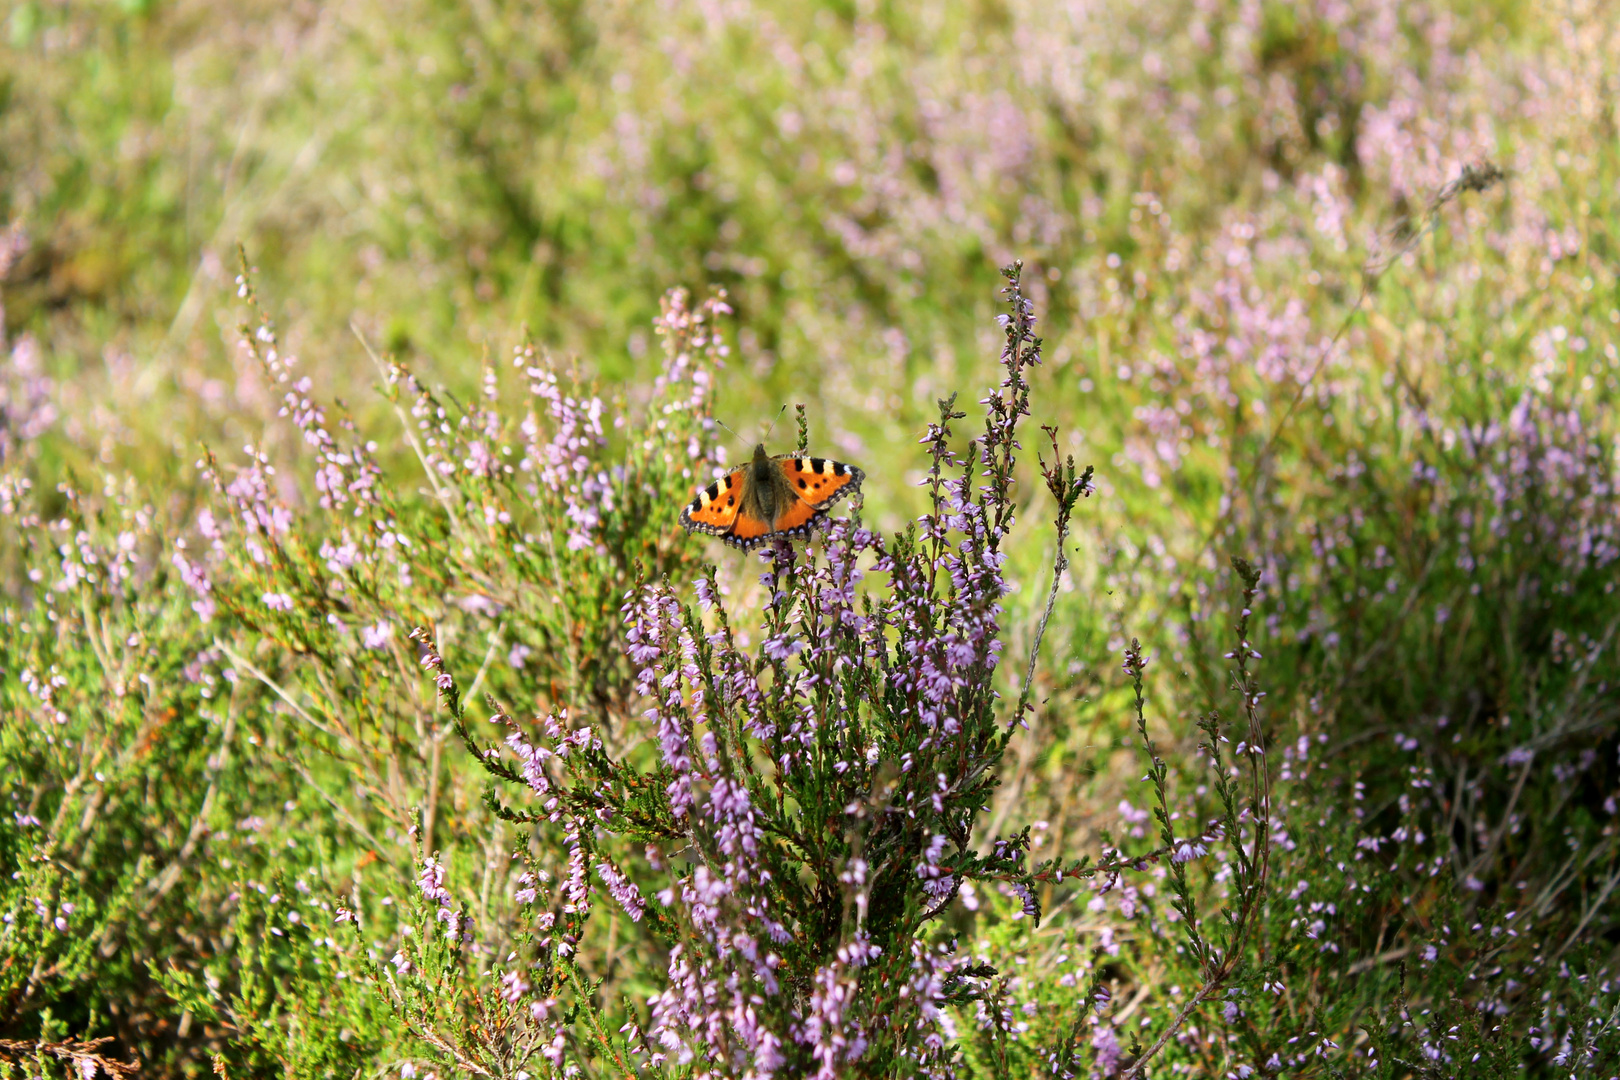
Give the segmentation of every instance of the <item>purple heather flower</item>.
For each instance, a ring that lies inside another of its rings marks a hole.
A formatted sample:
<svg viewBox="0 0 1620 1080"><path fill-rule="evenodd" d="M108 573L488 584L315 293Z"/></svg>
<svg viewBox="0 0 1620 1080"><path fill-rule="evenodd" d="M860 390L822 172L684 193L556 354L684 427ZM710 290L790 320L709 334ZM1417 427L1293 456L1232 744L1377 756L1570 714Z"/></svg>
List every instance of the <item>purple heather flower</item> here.
<svg viewBox="0 0 1620 1080"><path fill-rule="evenodd" d="M645 911L645 901L636 885L611 863L600 859L595 865L598 874L607 886L610 894L624 909L632 921L639 922Z"/></svg>
<svg viewBox="0 0 1620 1080"><path fill-rule="evenodd" d="M569 850L568 873L561 886L561 891L566 902L563 909L565 914L582 913L588 910L589 890L587 875L585 853L580 837L579 825L571 820L565 828L565 842Z"/></svg>
<svg viewBox="0 0 1620 1080"><path fill-rule="evenodd" d="M202 568L193 564L177 550L170 560L179 573L183 583L198 596L192 605L193 609L204 622L211 620L217 609L212 594L212 584Z"/></svg>
<svg viewBox="0 0 1620 1080"><path fill-rule="evenodd" d="M1095 1053L1094 1062L1097 1072L1105 1076L1114 1073L1122 1056L1122 1050L1113 1027L1109 1025L1099 1025L1092 1037L1091 1044Z"/></svg>
<svg viewBox="0 0 1620 1080"><path fill-rule="evenodd" d="M530 984L525 980L520 972L512 971L504 974L501 979L501 987L500 996L509 1003L514 1003L521 999L530 989Z"/></svg>
<svg viewBox="0 0 1620 1080"><path fill-rule="evenodd" d="M55 383L43 374L43 358L37 339L26 334L18 339L0 365L0 464L9 464L20 449L39 439L55 424L59 412L51 400L55 395ZM0 262L9 267L10 259L5 253L6 239L0 235ZM5 347L4 326L0 325L0 350ZM4 311L0 306L0 323L3 323Z"/></svg>
<svg viewBox="0 0 1620 1080"><path fill-rule="evenodd" d="M1173 861L1177 863L1184 863L1206 855L1208 850L1207 845L1200 840L1182 839L1178 841L1172 856Z"/></svg>
<svg viewBox="0 0 1620 1080"><path fill-rule="evenodd" d="M1036 899L1033 892L1028 885L1020 881L1014 881L1008 884L1011 889L1021 899L1021 911L1011 916L1015 919L1026 917L1033 918L1037 914L1038 908Z"/></svg>
<svg viewBox="0 0 1620 1080"><path fill-rule="evenodd" d="M442 908L447 908L451 902L451 898L447 890L443 887L446 871L445 865L431 856L423 860L423 866L418 878L418 888L424 897L436 903Z"/></svg>

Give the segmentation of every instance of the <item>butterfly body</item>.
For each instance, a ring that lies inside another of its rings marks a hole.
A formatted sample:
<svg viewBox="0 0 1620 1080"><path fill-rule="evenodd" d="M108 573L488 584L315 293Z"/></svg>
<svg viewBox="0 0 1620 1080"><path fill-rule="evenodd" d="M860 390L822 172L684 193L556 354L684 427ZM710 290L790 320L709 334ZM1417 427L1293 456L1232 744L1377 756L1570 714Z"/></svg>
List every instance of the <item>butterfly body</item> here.
<svg viewBox="0 0 1620 1080"><path fill-rule="evenodd" d="M776 537L806 537L839 499L859 488L865 474L854 466L801 454L769 456L762 444L757 446L751 461L708 486L682 511L681 521L686 530L720 537L724 542L747 550Z"/></svg>

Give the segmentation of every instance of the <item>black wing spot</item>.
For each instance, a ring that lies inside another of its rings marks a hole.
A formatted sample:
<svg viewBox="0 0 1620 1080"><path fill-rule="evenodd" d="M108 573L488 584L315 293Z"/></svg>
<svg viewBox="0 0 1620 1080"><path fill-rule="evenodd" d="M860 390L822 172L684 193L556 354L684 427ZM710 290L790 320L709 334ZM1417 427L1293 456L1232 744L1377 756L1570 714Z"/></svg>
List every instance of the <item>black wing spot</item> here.
<svg viewBox="0 0 1620 1080"><path fill-rule="evenodd" d="M735 478L734 474L727 474L725 478L725 485L728 490L734 486L735 482Z"/></svg>
<svg viewBox="0 0 1620 1080"><path fill-rule="evenodd" d="M825 459L815 458L811 458L810 464L813 471L819 474L823 472L826 464Z"/></svg>
<svg viewBox="0 0 1620 1080"><path fill-rule="evenodd" d="M806 481L801 478L797 482L798 487L802 490L807 487Z"/></svg>
<svg viewBox="0 0 1620 1080"><path fill-rule="evenodd" d="M735 496L728 496L727 506L730 507L735 505Z"/></svg>
<svg viewBox="0 0 1620 1080"><path fill-rule="evenodd" d="M846 466L840 462L833 462L833 473L837 476L843 476L846 472Z"/></svg>
<svg viewBox="0 0 1620 1080"><path fill-rule="evenodd" d="M718 483L712 483L707 490L707 493L711 501L717 499L719 494L720 489Z"/></svg>

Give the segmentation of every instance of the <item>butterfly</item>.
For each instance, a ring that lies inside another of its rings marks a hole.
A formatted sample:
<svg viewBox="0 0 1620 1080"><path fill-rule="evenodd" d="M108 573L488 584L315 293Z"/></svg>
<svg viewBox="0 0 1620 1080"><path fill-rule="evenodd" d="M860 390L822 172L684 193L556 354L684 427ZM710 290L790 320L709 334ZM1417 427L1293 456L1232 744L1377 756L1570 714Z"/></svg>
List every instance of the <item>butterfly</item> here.
<svg viewBox="0 0 1620 1080"><path fill-rule="evenodd" d="M768 456L762 443L757 445L751 462L733 470L698 493L695 499L681 511L681 524L689 531L718 536L726 543L747 550L776 537L806 537L839 499L859 489L865 475L861 469L839 462L796 454Z"/></svg>

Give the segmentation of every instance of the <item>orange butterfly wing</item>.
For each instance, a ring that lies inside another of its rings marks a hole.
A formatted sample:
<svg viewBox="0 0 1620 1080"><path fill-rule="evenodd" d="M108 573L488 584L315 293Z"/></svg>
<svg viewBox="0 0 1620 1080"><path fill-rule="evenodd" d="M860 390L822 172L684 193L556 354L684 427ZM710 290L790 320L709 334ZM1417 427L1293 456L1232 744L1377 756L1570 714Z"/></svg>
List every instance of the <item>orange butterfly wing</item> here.
<svg viewBox="0 0 1620 1080"><path fill-rule="evenodd" d="M797 533L806 530L822 512L802 498L795 501L784 511L777 516L772 531L779 533Z"/></svg>
<svg viewBox="0 0 1620 1080"><path fill-rule="evenodd" d="M845 494L858 489L865 474L858 468L820 458L785 457L779 463L798 498L779 514L773 525L773 532L790 532L805 530L834 503Z"/></svg>
<svg viewBox="0 0 1620 1080"><path fill-rule="evenodd" d="M689 530L720 536L729 535L738 521L743 491L746 484L749 465L734 470L699 492L693 501L682 510L681 523Z"/></svg>
<svg viewBox="0 0 1620 1080"><path fill-rule="evenodd" d="M766 521L744 514L740 514L726 537L727 542L734 543L746 549L776 531Z"/></svg>

